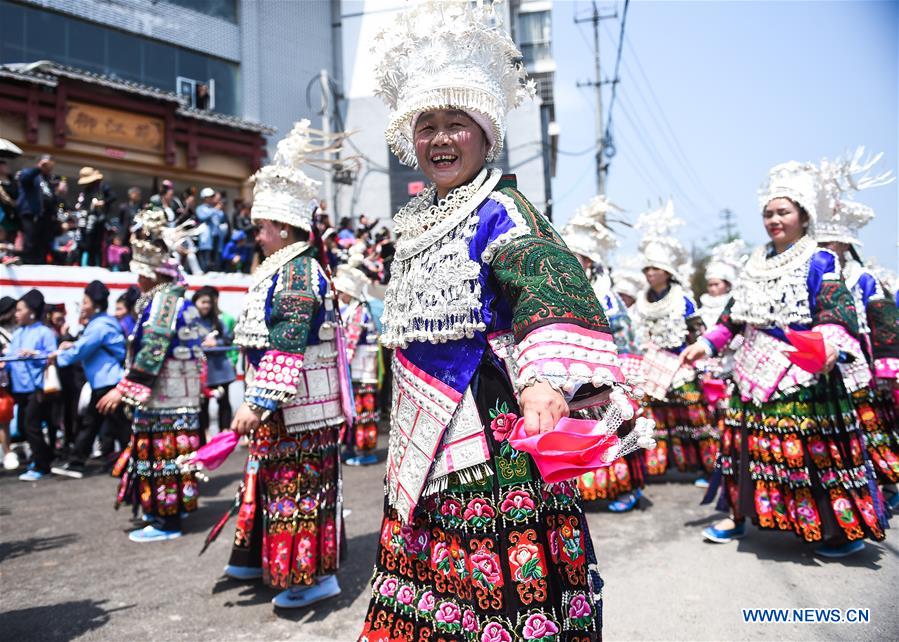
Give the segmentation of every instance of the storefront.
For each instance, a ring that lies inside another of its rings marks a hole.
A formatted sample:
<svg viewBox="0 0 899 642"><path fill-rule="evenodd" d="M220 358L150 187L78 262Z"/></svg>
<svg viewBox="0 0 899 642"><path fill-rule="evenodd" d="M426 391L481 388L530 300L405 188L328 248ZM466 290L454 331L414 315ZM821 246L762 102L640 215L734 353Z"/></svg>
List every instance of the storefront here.
<svg viewBox="0 0 899 642"><path fill-rule="evenodd" d="M226 193L231 199L250 196L248 178L263 164L266 154L266 136L275 130L262 124L210 111L187 107L184 98L174 93L49 62L0 65L0 136L16 143L25 154L11 163L13 171L33 164L41 154L52 154L56 160L55 174L69 178L70 193L77 194L77 177L81 167L90 166L100 170L120 200L126 199L129 186L141 187L145 200L165 178L172 180L178 193L190 188L212 187Z"/></svg>

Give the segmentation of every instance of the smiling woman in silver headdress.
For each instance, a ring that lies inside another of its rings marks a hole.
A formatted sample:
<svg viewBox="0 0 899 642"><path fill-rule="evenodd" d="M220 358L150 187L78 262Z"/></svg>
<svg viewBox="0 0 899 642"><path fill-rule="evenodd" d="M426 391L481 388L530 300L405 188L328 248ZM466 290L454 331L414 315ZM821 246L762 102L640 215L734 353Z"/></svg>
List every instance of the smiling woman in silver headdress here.
<svg viewBox="0 0 899 642"><path fill-rule="evenodd" d="M575 482L544 483L530 456L513 448L507 439L513 424L521 418L526 433L550 432L570 408L594 405L600 392L624 380L606 318L577 259L571 254L547 219L517 189L515 179L489 167L503 148L506 113L534 93L510 37L497 22L496 4L454 1L421 3L396 17L390 30L378 36L376 78L391 114L386 136L392 150L404 164L418 167L433 183L394 216L399 237L386 295L381 343L395 350L385 506L368 613L361 637L366 640L426 640L599 639L601 626L600 579Z"/></svg>

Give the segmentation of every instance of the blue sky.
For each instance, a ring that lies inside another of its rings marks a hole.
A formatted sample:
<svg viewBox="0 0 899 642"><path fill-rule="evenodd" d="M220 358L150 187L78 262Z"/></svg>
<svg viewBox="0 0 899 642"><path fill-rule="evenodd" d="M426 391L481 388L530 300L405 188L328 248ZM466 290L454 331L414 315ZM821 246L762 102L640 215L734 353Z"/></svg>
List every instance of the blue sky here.
<svg viewBox="0 0 899 642"><path fill-rule="evenodd" d="M617 153L612 160L607 189L610 200L627 210L630 222L653 201L673 195L676 211L687 223L677 235L688 246L708 247L720 235L719 211L727 206L735 212L741 236L753 245L766 241L755 194L771 165L788 160L815 161L864 145L871 152L885 152L880 166L896 173L899 120L897 79L899 2L630 2L613 130ZM576 82L593 79L591 24L574 25L573 18L591 13L590 1L556 1L553 6L553 53L556 60L556 117L561 126L559 148L570 153L584 150L594 137L593 89L576 87ZM895 183L858 194L857 199L874 207L878 217L862 232L863 255L898 270L899 191ZM553 185L555 221L563 224L577 207L597 193L593 156L591 152L580 156L561 155ZM603 77L612 77L620 22L606 19L600 29ZM634 231L621 228L622 253L634 252L638 238ZM621 12L624 2L600 3L602 13ZM604 109L608 109L609 91L604 92Z"/></svg>

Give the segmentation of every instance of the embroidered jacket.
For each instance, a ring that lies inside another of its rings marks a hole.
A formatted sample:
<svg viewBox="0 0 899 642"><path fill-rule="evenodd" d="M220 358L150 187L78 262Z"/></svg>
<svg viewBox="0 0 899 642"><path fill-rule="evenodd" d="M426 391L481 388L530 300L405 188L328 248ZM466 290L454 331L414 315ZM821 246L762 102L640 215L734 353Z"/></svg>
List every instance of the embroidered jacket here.
<svg viewBox="0 0 899 642"><path fill-rule="evenodd" d="M438 241L406 261L428 262L421 256L430 251L444 252L453 270L472 276L465 294L479 293L479 302L463 335L443 342L410 341L396 349L393 370L395 384L387 474L388 500L407 521L427 486L434 489L448 473L475 469L490 457L469 387L485 355L505 367L517 391L535 381L544 381L565 392L574 408L589 405L601 388L624 381L611 332L602 309L577 259L569 252L553 226L518 192L514 178L491 174L485 181L488 196L459 219L459 237L447 231L442 247ZM404 256L401 236L394 267L394 280L412 267L398 263ZM454 286L453 275L433 274L432 287ZM391 335L388 319L394 318L388 295L384 333ZM448 256L454 249L460 254L468 246L463 256ZM466 246L459 246L459 238L467 239ZM391 285L396 288L407 287L402 282Z"/></svg>
<svg viewBox="0 0 899 642"><path fill-rule="evenodd" d="M822 333L826 342L844 353L848 357L841 368L847 389L851 391L864 387L871 379L858 339L858 325L853 298L840 277L836 256L827 249L812 250L806 263L790 268L797 273L804 273L805 298L797 302L805 309L798 315L811 321L776 322L764 325L750 323L734 318L733 309L739 302L732 298L722 314L717 325L706 333L703 337L714 353L726 346L736 334L744 334L744 341L736 353L734 376L743 398L761 403L814 384L818 377L790 363L783 351L787 329L803 331L813 328ZM735 296L739 296L741 290L735 288Z"/></svg>
<svg viewBox="0 0 899 642"><path fill-rule="evenodd" d="M200 400L201 336L197 326L199 315L195 307L185 296L186 288L184 284L170 283L164 285L154 294L141 313L129 342L124 378L116 385L126 403L133 406L144 406L152 401L153 405L165 407L198 406Z"/></svg>

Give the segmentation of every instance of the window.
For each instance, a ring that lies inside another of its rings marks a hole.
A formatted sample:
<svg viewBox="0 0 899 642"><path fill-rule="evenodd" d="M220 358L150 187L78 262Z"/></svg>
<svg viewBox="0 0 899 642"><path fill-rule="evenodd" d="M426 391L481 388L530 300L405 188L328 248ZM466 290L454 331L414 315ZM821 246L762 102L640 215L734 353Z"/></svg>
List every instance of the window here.
<svg viewBox="0 0 899 642"><path fill-rule="evenodd" d="M551 59L552 55L550 46L551 40L551 11L538 11L519 14L519 44L525 64L530 66L537 62Z"/></svg>
<svg viewBox="0 0 899 642"><path fill-rule="evenodd" d="M233 23L237 23L237 0L164 0L171 4L181 6L206 15L226 20Z"/></svg>
<svg viewBox="0 0 899 642"><path fill-rule="evenodd" d="M120 79L144 84L168 91L180 91L175 82L179 76L208 86L210 90L209 108L228 114L238 114L238 65L189 50L48 11L0 0L0 64L47 60ZM211 7L226 13L229 6L236 17L236 3L232 0L184 0L184 6Z"/></svg>

